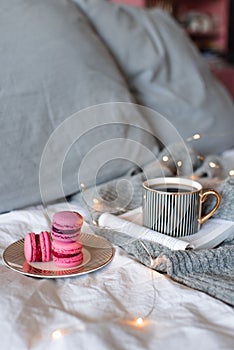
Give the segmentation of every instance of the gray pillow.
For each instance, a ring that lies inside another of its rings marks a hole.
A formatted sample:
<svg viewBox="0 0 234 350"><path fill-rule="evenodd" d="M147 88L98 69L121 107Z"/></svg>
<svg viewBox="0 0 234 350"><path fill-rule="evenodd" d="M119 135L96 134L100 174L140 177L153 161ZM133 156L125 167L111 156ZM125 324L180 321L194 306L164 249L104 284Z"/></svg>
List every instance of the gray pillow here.
<svg viewBox="0 0 234 350"><path fill-rule="evenodd" d="M132 91L139 103L147 106L163 114L177 129L184 140L190 139L195 134L200 134L201 138L192 142L191 146L201 153L219 153L234 145L234 109L233 102L223 87L212 75L200 54L178 24L167 13L157 9L141 9L121 4L115 4L105 0L73 0L82 9L113 54L127 78Z"/></svg>
<svg viewBox="0 0 234 350"><path fill-rule="evenodd" d="M40 163L45 145L57 127L73 114L93 105L115 101L134 102L123 77L106 47L93 30L86 18L73 3L65 0L0 0L0 128L1 151L0 184L0 212L6 211L41 202L39 179ZM53 148L45 148L50 163L42 164L41 177L44 191L48 189L47 201L56 200L61 194L52 186L56 179L61 177L66 196L79 190L77 179L77 172L82 159L91 148L106 139L118 138L122 139L122 148L127 147L125 140L133 138L135 134L127 124L129 116L127 111L120 109L114 114L110 112L114 109L110 104L109 121L113 125L102 127L102 118L97 129L90 124L81 140L74 145L74 150L65 157L63 169L57 169L54 162L63 150L63 142ZM157 144L154 138L146 138L145 132L138 129L136 138L139 146L135 147L133 160L144 163L150 160L140 150L140 145L143 144L157 153ZM107 180L120 175L133 164L120 161L102 172L103 176L99 176L99 182ZM136 110L131 109L135 122L147 128L147 124ZM69 130L64 127L60 131L61 141L69 138ZM79 135L79 127L84 121L85 116L76 119L77 139ZM86 167L83 175L89 184L90 169ZM113 149L117 153L118 147ZM101 165L95 163L97 168ZM98 121L99 116L94 120Z"/></svg>

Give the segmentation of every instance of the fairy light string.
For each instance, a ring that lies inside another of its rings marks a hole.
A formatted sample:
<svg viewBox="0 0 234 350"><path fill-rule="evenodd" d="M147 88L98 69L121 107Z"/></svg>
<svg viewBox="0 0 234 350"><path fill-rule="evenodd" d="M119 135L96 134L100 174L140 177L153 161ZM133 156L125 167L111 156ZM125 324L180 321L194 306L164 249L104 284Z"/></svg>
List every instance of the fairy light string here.
<svg viewBox="0 0 234 350"><path fill-rule="evenodd" d="M157 262L151 255L145 244L141 240L132 238L132 239L126 242L126 245L132 243L132 241L137 240L139 241L142 247L147 254L149 258L149 271L151 275L151 282L153 289L153 293L152 304L150 307L148 312L143 315L127 315L123 318L119 318L113 321L126 325L136 330L142 330L146 329L149 325L153 323L155 324L155 320L151 316L156 306L156 301L157 289L155 285L155 276L156 272L154 269ZM123 207L112 208L109 202L104 200L100 197L99 199L97 192L94 197L90 196L90 202L86 198L86 188L84 183L80 184L82 194L82 198L89 212L91 218L91 222L90 226L98 226L97 217L104 212L116 209L117 213L121 212L123 213L127 210ZM212 135L196 133L195 134L187 138L186 143L191 144L207 137L223 137L227 135L221 134ZM212 169L220 168L220 164L214 161L209 161L208 166ZM59 339L61 336L61 332L57 329L53 334L53 339ZM169 155L164 155L161 160L165 164L171 160ZM177 169L180 169L183 165L183 160L179 158L176 162ZM195 157L202 162L205 160L205 156L199 154ZM229 176L234 177L234 168L228 170ZM192 173L189 177L195 179L200 178ZM230 130L230 134L234 134L234 132Z"/></svg>

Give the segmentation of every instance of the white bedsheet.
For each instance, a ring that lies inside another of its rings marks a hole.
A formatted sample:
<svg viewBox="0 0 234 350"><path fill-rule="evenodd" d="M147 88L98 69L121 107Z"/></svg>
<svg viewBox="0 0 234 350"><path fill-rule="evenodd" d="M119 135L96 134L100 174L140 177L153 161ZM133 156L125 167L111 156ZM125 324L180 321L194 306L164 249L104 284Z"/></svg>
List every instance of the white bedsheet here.
<svg viewBox="0 0 234 350"><path fill-rule="evenodd" d="M102 269L86 275L76 277L59 279L40 279L28 277L11 270L1 262L0 269L0 318L1 350L42 349L93 349L97 350L114 349L136 350L141 349L184 349L195 350L234 349L234 309L227 305L201 292L188 288L173 281L166 276L160 274L142 265L116 247L114 258L111 263ZM40 207L0 215L0 244L1 254L8 245L23 237L27 231L34 230L49 229L49 222L45 213ZM145 325L137 327L133 321L137 318L143 318ZM50 207L50 214L63 208L61 204ZM83 232L88 231L88 226L84 225ZM59 334L56 330L63 330Z"/></svg>

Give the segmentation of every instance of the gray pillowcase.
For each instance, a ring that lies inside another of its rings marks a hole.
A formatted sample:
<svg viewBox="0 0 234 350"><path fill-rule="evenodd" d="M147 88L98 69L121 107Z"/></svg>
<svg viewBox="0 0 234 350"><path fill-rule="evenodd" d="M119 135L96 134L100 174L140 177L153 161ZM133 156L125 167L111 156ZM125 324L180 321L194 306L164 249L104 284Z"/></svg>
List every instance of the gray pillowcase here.
<svg viewBox="0 0 234 350"><path fill-rule="evenodd" d="M65 0L0 0L0 123L1 157L0 178L0 212L6 211L41 202L39 179L40 163L44 148L53 131L71 115L88 107L103 103L119 101L130 103L135 101L128 89L123 77L106 47L93 30L86 18L73 3ZM126 140L133 138L135 134L128 125L129 112L120 108L117 114L112 115L112 105L109 106L109 123L124 123L102 127L100 118L99 128L92 128L92 124L89 125L88 132L73 147L64 161L63 169L56 169L56 159L63 150L63 142L50 150L49 162L43 169L46 173L41 172L44 192L47 187L46 201L52 201L60 197L61 193L53 185L56 179L61 177L65 195L69 195L79 190L77 174L82 159L90 149L104 140L122 138L122 148L127 147ZM139 145L135 147L133 159L143 164L149 160L139 149L142 143L157 153L158 147L154 138L146 138L145 132L138 129L136 138ZM102 172L99 178L99 183L122 174L133 165L119 159L116 164ZM137 124L147 127L147 123L136 109L130 109ZM69 129L62 128L61 141L69 138ZM82 174L90 185L90 170L87 166ZM84 121L85 116L76 119L77 138L79 134L79 127ZM119 148L114 145L113 154L117 154ZM100 167L94 160L93 166Z"/></svg>
<svg viewBox="0 0 234 350"><path fill-rule="evenodd" d="M73 0L82 9L113 54L127 78L132 91L139 103L147 106L159 112L171 122L185 140L190 140L194 134L200 134L201 138L189 144L196 150L204 154L219 153L234 145L234 107L233 102L224 87L214 78L200 54L178 24L167 13L157 9L141 9L121 4L115 4L105 0Z"/></svg>

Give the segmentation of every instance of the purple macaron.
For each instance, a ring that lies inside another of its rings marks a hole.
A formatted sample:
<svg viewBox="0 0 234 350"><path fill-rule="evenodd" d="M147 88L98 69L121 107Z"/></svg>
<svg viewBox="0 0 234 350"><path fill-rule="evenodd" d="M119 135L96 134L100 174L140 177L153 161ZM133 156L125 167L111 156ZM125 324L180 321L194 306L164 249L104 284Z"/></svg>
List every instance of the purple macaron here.
<svg viewBox="0 0 234 350"><path fill-rule="evenodd" d="M52 227L51 234L53 239L62 242L73 242L78 240L83 222L83 218L79 213L72 211L62 211L54 214L52 220Z"/></svg>

